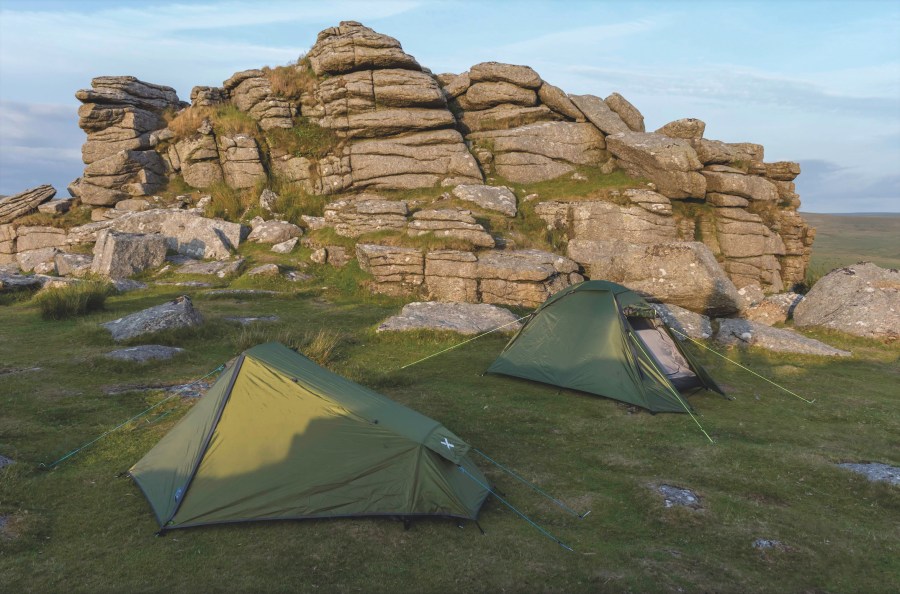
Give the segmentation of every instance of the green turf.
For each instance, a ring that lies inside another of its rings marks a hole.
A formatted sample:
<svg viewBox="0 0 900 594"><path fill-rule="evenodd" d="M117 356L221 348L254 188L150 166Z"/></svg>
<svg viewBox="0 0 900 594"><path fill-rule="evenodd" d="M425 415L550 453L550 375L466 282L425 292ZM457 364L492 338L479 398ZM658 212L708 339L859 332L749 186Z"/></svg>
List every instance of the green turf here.
<svg viewBox="0 0 900 594"><path fill-rule="evenodd" d="M710 445L686 415L642 413L608 400L503 377L481 375L506 342L503 336L491 335L402 371L399 367L461 341L458 335L426 333L399 336L375 333L376 324L400 308L399 300L361 296L358 271L336 272L320 268L311 282L276 287L291 292L273 297L204 297L202 289L187 289L208 322L199 331L166 333L147 342L179 345L187 351L171 361L140 365L107 361L100 356L115 346L97 323L161 302L186 290L171 286L108 298L105 311L63 321L43 321L35 304L18 300L0 309L0 453L20 462L0 471L0 514L8 518L0 536L0 590L12 592L232 591L399 592L889 592L900 576L900 496L896 487L874 484L833 464L864 459L900 465L900 426L896 387L900 382L900 347L830 333L812 335L855 353L849 361L733 352L729 356L816 402L810 406L708 353L700 355L736 401L705 393L691 397L716 445ZM234 356L249 341L283 337L304 349L321 330L341 338L329 357L328 367L438 420L473 445L509 465L577 510L593 510L583 521L570 516L486 463L479 465L513 503L576 550L572 554L547 539L492 498L479 516L485 537L473 526L438 520L420 521L404 532L402 523L383 519L263 523L192 529L154 537L157 527L147 502L129 479L115 477L146 453L192 404L171 400L152 414L121 429L49 472L37 469L164 398L160 391L123 391L134 385L184 382L203 375ZM661 482L695 489L702 498L703 510L666 509L651 487ZM280 322L249 333L222 317L278 314ZM783 541L785 549L760 551L750 546L756 537Z"/></svg>

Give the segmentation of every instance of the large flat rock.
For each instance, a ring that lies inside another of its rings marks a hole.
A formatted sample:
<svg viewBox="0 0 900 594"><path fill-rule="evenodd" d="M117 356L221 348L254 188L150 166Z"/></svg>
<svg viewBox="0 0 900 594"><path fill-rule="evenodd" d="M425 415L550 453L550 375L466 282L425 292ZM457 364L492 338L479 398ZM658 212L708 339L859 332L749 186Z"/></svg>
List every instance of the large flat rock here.
<svg viewBox="0 0 900 594"><path fill-rule="evenodd" d="M776 352L793 353L807 355L849 357L851 353L830 346L817 340L809 338L793 330L784 328L775 328L762 323L740 319L720 319L718 331L715 338L718 343L725 345L732 345L741 347L755 346Z"/></svg>
<svg viewBox="0 0 900 594"><path fill-rule="evenodd" d="M119 342L143 335L171 329L201 325L203 321L201 314L195 309L189 297L181 296L172 301L143 310L115 320L101 324L105 328L110 331L113 340Z"/></svg>
<svg viewBox="0 0 900 594"><path fill-rule="evenodd" d="M450 331L468 335L481 333L500 328L504 332L514 332L521 326L521 322L517 322L517 316L508 310L494 305L446 302L414 302L404 306L400 314L390 317L378 327L377 332L427 330Z"/></svg>

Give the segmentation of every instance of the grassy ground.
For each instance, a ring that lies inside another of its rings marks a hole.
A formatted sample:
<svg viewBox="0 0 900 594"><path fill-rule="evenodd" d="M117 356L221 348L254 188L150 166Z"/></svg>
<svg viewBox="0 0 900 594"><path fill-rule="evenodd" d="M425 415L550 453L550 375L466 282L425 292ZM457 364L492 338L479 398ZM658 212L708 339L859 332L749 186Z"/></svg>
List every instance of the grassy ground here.
<svg viewBox="0 0 900 594"><path fill-rule="evenodd" d="M400 366L459 342L459 336L429 333L401 336L375 334L376 324L400 308L400 301L360 294L357 273L312 268L317 278L305 284L281 284L285 296L205 297L202 290L168 286L107 299L107 310L64 321L43 321L35 304L20 300L0 309L0 453L20 462L0 471L0 515L8 518L0 533L0 590L14 592L227 591L500 592L891 592L900 581L900 492L835 467L835 462L868 460L900 465L900 426L896 387L900 382L900 347L824 332L812 335L855 353L849 361L733 352L735 359L816 402L809 406L710 354L700 355L736 401L705 393L691 397L704 427L717 441L711 446L686 415L648 415L607 400L498 376L481 376L507 339L492 335L402 371ZM160 391L123 391L132 385L188 382L214 369L247 344L248 333L223 317L275 314L281 321L255 329L253 339L281 338L304 346L320 329L341 336L328 367L440 421L470 443L509 465L579 510L593 510L584 521L568 516L504 474L481 463L488 476L515 504L576 550L569 553L544 537L492 498L479 516L486 537L473 526L438 520L418 522L408 531L392 520L338 520L235 525L176 531L160 538L148 504L130 479L115 477L145 454L193 403L171 400L154 413L117 431L50 472L37 469L164 398ZM116 347L96 324L160 302L188 290L208 323L198 331L166 333L151 342L179 345L187 351L171 361L140 365L108 361L100 355ZM691 488L701 495L703 510L666 509L651 486L661 482ZM785 547L761 552L751 546L755 538L779 539Z"/></svg>
<svg viewBox="0 0 900 594"><path fill-rule="evenodd" d="M900 214L893 213L877 214L860 214L854 215L836 214L803 213L803 216L817 231L811 263L812 267L829 270L861 261L871 261L881 266L896 268L900 266Z"/></svg>

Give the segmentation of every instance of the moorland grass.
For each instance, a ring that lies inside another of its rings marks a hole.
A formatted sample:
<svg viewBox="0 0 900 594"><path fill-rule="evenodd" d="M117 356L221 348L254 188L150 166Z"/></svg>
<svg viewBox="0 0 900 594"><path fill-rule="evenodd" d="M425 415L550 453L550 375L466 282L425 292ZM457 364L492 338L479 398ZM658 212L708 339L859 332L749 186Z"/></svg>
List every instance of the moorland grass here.
<svg viewBox="0 0 900 594"><path fill-rule="evenodd" d="M49 320L60 320L82 315L103 309L107 297L115 291L109 282L98 280L89 280L55 288L49 288L38 292L31 301L38 306L43 318Z"/></svg>
<svg viewBox="0 0 900 594"><path fill-rule="evenodd" d="M58 321L45 320L35 301L13 300L0 310L0 454L18 461L0 470L0 573L3 591L297 591L434 592L438 591L655 592L890 592L900 572L899 500L897 487L871 482L835 466L837 462L866 460L900 465L896 387L900 381L900 346L819 330L804 333L855 354L842 360L731 350L723 354L815 402L809 405L706 351L697 354L735 401L704 392L690 397L701 423L717 443L710 445L685 414L651 415L610 400L507 377L482 375L509 338L495 333L412 366L403 366L464 341L452 332L376 333L379 322L400 310L404 299L369 294L366 275L354 261L342 268L308 265L309 281L299 283L241 275L215 284L278 291L278 295L215 295L202 288L163 286L106 298L105 309ZM195 403L175 398L47 472L39 469L168 396L153 386L187 383L203 376L254 344L277 339L325 364L330 369L440 421L459 436L580 511L593 510L583 521L573 518L479 458L478 465L510 501L576 550L571 554L543 536L492 497L479 515L484 537L475 526L436 519L417 521L409 531L390 519L354 519L244 524L177 531L160 538L147 500L129 479L115 477L142 457ZM164 332L125 344L169 344L186 350L170 360L137 364L106 359L102 354L119 347L98 324L170 299L187 292L207 321L200 328ZM662 483L691 488L701 496L702 511L664 507L653 486ZM269 253L267 246L244 244L240 252L255 263L270 258L287 269L292 258ZM241 327L225 317L275 315L278 322ZM783 547L762 551L751 546L757 537L782 541Z"/></svg>

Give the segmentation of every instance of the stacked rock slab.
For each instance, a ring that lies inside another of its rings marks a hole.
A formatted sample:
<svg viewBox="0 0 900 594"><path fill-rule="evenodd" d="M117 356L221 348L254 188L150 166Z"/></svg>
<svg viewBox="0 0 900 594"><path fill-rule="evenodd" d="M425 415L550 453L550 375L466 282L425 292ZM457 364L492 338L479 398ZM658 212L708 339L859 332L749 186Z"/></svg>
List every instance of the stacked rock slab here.
<svg viewBox="0 0 900 594"><path fill-rule="evenodd" d="M530 67L492 62L474 65L468 72L458 75L444 74L437 77L463 132L482 168L487 174L496 173L514 182L529 183L551 179L572 172L579 165L600 166L609 160L603 133L586 115L573 100L560 89L546 82ZM624 129L628 129L619 116L604 106Z"/></svg>
<svg viewBox="0 0 900 594"><path fill-rule="evenodd" d="M420 249L367 244L357 244L357 256L361 268L373 275L375 282L372 290L392 294L412 294L423 289L428 298L437 301L463 301L535 307L541 304L552 294L584 278L577 272L578 264L568 258L538 250L489 250L477 253L459 250L437 250L424 253Z"/></svg>
<svg viewBox="0 0 900 594"><path fill-rule="evenodd" d="M318 82L314 91L304 92L301 98L301 115L322 127L331 130L344 141L340 154L333 154L329 172L319 171L330 191L352 188L404 189L463 183L479 183L482 179L481 172L455 127L456 122L436 81L424 71L415 59L403 51L398 41L351 20L321 32L307 57ZM290 168L289 159L278 167Z"/></svg>
<svg viewBox="0 0 900 594"><path fill-rule="evenodd" d="M30 189L26 190L17 194L0 198L0 224L10 223L17 218L28 214L34 211L41 205L52 199L57 191L51 185L43 185Z"/></svg>
<svg viewBox="0 0 900 594"><path fill-rule="evenodd" d="M357 237L364 234L381 231L405 231L407 227L407 221L408 207L406 201L392 201L373 194L361 194L354 197L329 203L325 206L323 226L332 226L336 233L344 237Z"/></svg>
<svg viewBox="0 0 900 594"><path fill-rule="evenodd" d="M109 206L123 199L151 194L166 183L166 166L159 154L153 149L158 139L152 133L167 127L162 115L166 110L181 108L181 104L173 88L143 82L131 76L105 76L92 79L92 88L77 91L76 96L83 104L79 109L79 125L89 136L82 148L82 158L86 165L83 177L73 188L86 205Z"/></svg>

